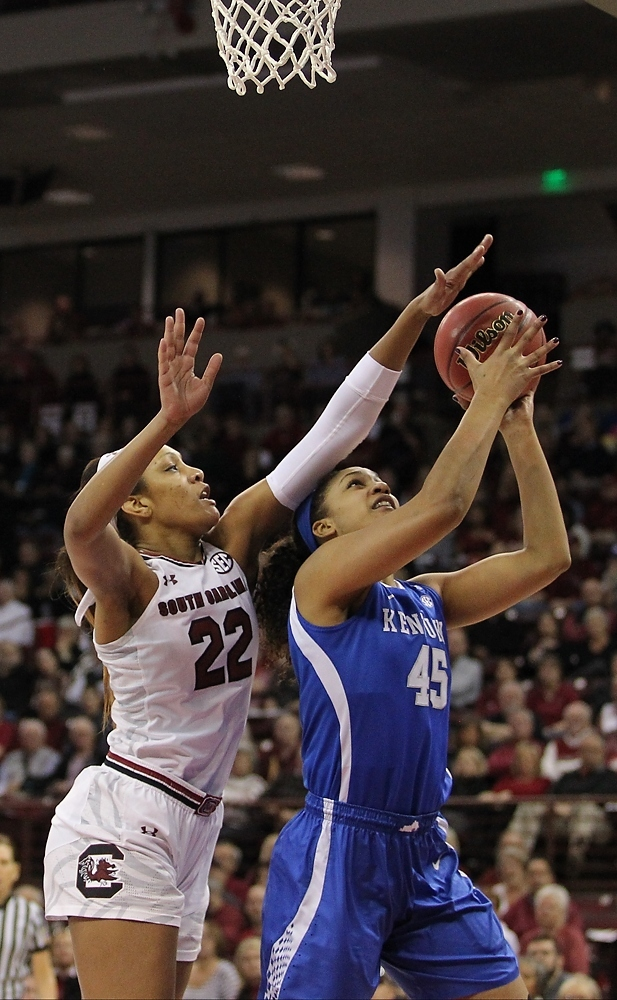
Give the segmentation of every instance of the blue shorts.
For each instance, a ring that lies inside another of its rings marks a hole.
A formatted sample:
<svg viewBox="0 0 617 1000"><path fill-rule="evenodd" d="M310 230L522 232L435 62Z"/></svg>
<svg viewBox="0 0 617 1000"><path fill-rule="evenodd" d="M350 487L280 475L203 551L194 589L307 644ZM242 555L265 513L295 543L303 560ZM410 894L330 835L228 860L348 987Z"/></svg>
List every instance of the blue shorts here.
<svg viewBox="0 0 617 1000"><path fill-rule="evenodd" d="M511 983L518 976L517 963L489 901L458 868L457 853L445 843L445 821L437 814L409 817L349 805L308 794L305 809L285 827L275 845L270 866L263 914L261 1000L362 1000L373 996L381 965L410 997L451 1000Z"/></svg>

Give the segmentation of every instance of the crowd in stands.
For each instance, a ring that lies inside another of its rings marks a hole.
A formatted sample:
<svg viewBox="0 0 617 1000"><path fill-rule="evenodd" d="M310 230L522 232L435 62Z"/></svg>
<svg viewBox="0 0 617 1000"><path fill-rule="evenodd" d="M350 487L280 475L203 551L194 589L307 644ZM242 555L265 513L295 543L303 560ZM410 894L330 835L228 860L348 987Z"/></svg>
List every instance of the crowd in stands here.
<svg viewBox="0 0 617 1000"><path fill-rule="evenodd" d="M535 418L557 482L572 547L572 567L545 590L485 623L451 631L452 683L451 765L454 796L475 796L487 803L513 804L499 842L494 869L478 876L519 951L531 995L545 999L601 996L590 977L590 953L574 903L543 855L546 802L532 799L550 793L594 795L598 800L559 804L554 818L566 843L568 876L583 872L589 851L614 837L617 780L617 396L587 378L562 401L539 393ZM105 751L101 668L88 635L78 630L52 569L66 508L89 458L121 446L152 413L156 397L150 376L135 349L124 350L107 384L91 369L86 355L76 353L63 380L54 378L43 356L8 339L0 345L0 515L4 528L0 542L0 797L61 798L84 766L102 761ZM225 821L213 865L202 949L186 997L256 996L261 908L272 843L304 794L296 688L292 677L280 678L280 663L258 663L249 722L224 795ZM179 436L177 444L191 463L203 468L219 506L265 474L294 445L351 364L327 341L312 366L302 366L291 345L282 340L276 363L267 370L224 372L208 407ZM376 469L402 501L413 495L459 416L434 374L429 350L420 348L391 403L352 460ZM456 568L520 543L514 480L502 447L496 444L476 501L459 529L407 568L410 574ZM464 862L475 834L468 815L456 803L445 810ZM52 939L55 966L67 980L65 998L72 997L70 939L60 927ZM385 977L374 997L402 996Z"/></svg>

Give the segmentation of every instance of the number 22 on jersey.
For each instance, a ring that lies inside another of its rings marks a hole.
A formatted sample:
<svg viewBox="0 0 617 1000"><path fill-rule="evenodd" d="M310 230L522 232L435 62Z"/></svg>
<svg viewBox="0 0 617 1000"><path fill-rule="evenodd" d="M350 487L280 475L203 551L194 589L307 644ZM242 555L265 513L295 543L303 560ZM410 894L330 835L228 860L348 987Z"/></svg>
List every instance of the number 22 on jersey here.
<svg viewBox="0 0 617 1000"><path fill-rule="evenodd" d="M211 669L224 650L225 642L219 623L213 618L209 616L193 620L189 628L190 645L197 645L207 641L207 648L199 657L195 663L195 691L245 679L252 675L253 664L251 658L242 659L253 637L253 631L250 617L244 609L239 607L228 609L223 621L223 630L226 637L239 632L238 636L228 653L225 662L215 668Z"/></svg>
<svg viewBox="0 0 617 1000"><path fill-rule="evenodd" d="M446 653L444 649L423 644L417 657L407 677L407 687L416 689L415 706L443 709L447 706L448 680L448 674Z"/></svg>

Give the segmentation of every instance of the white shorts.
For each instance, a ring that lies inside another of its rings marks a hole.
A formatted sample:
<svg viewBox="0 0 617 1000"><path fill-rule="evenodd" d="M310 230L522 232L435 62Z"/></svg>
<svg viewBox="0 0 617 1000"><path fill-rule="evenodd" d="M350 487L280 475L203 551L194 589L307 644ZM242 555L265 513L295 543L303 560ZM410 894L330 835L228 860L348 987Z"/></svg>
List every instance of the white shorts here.
<svg viewBox="0 0 617 1000"><path fill-rule="evenodd" d="M216 808L210 816L203 815L157 788L104 766L87 768L79 774L69 793L56 809L46 847L44 886L47 920L61 920L71 916L133 920L179 927L177 961L194 961L200 950L204 919L209 897L208 878L213 853L222 822L223 808Z"/></svg>

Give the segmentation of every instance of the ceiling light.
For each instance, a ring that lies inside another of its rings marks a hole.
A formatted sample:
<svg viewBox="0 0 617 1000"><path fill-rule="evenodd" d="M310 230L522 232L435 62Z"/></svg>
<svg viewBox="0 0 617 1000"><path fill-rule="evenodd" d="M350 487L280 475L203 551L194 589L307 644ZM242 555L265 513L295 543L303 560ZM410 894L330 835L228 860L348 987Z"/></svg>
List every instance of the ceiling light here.
<svg viewBox="0 0 617 1000"><path fill-rule="evenodd" d="M307 164L285 164L274 167L274 173L285 180L292 182L305 182L322 180L325 176L325 171L323 168Z"/></svg>
<svg viewBox="0 0 617 1000"><path fill-rule="evenodd" d="M83 123L66 127L64 131L66 135L79 141L86 142L97 142L107 140L113 137L113 132L106 128L91 124Z"/></svg>
<svg viewBox="0 0 617 1000"><path fill-rule="evenodd" d="M336 233L332 228L319 228L314 231L314 236L315 240L322 242L333 242L336 238Z"/></svg>
<svg viewBox="0 0 617 1000"><path fill-rule="evenodd" d="M58 188L47 191L44 196L44 200L48 203L61 206L79 206L91 204L93 200L93 195L87 192L77 190L68 188Z"/></svg>

